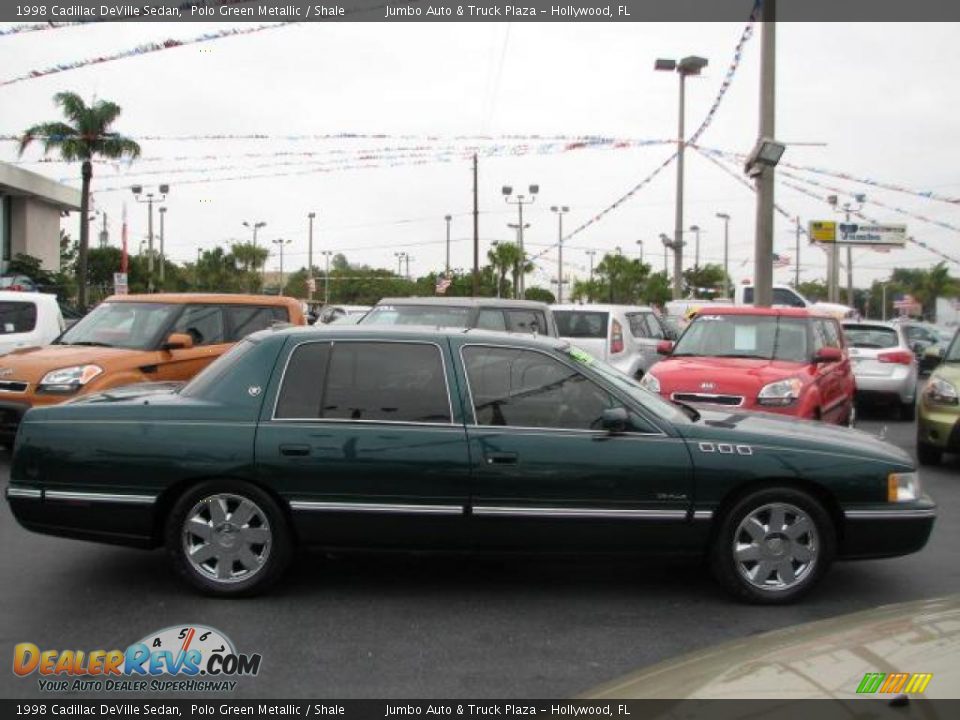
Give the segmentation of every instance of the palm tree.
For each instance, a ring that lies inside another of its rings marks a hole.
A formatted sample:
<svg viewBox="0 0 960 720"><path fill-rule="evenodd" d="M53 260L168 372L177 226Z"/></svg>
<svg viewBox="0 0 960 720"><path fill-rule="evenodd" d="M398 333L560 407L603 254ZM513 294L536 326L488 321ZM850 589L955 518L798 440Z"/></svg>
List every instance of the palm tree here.
<svg viewBox="0 0 960 720"><path fill-rule="evenodd" d="M935 319L937 298L955 293L958 285L957 280L951 277L945 262L941 261L924 274L920 287L920 298L928 317Z"/></svg>
<svg viewBox="0 0 960 720"><path fill-rule="evenodd" d="M488 259L495 269L498 279L498 297L502 291L506 276L508 272L513 274L514 289L517 287L518 269L521 255L520 254L519 246L513 243L498 243L495 247L488 251Z"/></svg>
<svg viewBox="0 0 960 720"><path fill-rule="evenodd" d="M54 149L58 150L61 158L69 162L81 161L82 181L80 235L77 265L78 305L85 310L87 302L87 261L89 245L89 210L90 186L93 173L92 160L97 157L114 159L139 157L141 149L134 140L110 131L110 127L121 113L121 108L115 103L99 100L88 106L78 94L62 91L54 96L54 100L69 123L59 122L40 123L25 130L20 140L19 149L20 156L35 139L42 141L45 154Z"/></svg>

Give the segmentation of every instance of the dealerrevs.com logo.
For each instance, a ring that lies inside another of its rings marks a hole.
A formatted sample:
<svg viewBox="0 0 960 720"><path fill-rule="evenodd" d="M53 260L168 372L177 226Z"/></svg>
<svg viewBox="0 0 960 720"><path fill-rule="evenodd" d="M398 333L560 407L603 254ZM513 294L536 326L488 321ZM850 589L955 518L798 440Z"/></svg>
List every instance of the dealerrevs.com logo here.
<svg viewBox="0 0 960 720"><path fill-rule="evenodd" d="M52 692L67 691L177 692L233 691L237 684L237 677L258 675L262 655L238 653L229 637L214 628L194 624L169 627L151 634L122 650L42 650L35 643L23 642L14 646L13 671L19 677L38 676L39 690Z"/></svg>

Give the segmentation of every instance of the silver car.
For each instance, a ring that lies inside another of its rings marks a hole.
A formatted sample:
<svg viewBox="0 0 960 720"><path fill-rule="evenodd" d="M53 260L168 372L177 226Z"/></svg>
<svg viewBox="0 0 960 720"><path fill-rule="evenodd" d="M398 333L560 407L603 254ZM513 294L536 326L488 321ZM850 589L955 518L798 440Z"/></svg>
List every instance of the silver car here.
<svg viewBox="0 0 960 720"><path fill-rule="evenodd" d="M588 304L590 305L552 305L559 336L632 377L642 377L649 367L658 361L657 345L664 340L672 338L672 332L650 306Z"/></svg>
<svg viewBox="0 0 960 720"><path fill-rule="evenodd" d="M910 346L902 327L892 323L866 321L845 321L843 325L850 359L857 386L856 396L858 401L877 401L896 404L901 420L915 420L918 376L918 364L914 353Z"/></svg>

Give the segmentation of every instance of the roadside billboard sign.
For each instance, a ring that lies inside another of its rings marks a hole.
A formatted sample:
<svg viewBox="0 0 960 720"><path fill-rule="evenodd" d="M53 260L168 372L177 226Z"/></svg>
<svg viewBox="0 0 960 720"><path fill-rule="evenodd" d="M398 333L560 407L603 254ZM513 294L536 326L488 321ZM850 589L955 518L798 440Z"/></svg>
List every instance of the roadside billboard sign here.
<svg viewBox="0 0 960 720"><path fill-rule="evenodd" d="M831 221L810 221L809 226L809 235L811 240L818 243L833 243L840 245L881 248L904 247L907 240L907 226L903 224L873 224L839 223Z"/></svg>
<svg viewBox="0 0 960 720"><path fill-rule="evenodd" d="M128 278L127 273L118 272L114 274L114 294L120 295L124 295L128 294Z"/></svg>

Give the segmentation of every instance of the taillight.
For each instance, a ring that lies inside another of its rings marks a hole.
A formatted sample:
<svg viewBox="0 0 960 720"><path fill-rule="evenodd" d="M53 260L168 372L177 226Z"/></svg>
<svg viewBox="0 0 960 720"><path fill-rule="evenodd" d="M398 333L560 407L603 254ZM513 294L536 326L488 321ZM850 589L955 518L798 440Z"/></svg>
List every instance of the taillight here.
<svg viewBox="0 0 960 720"><path fill-rule="evenodd" d="M886 353L880 353L877 358L880 363L891 363L909 365L914 361L914 354L909 351L900 350Z"/></svg>
<svg viewBox="0 0 960 720"><path fill-rule="evenodd" d="M613 320L612 327L610 352L613 354L621 353L624 349L622 326L617 320Z"/></svg>

